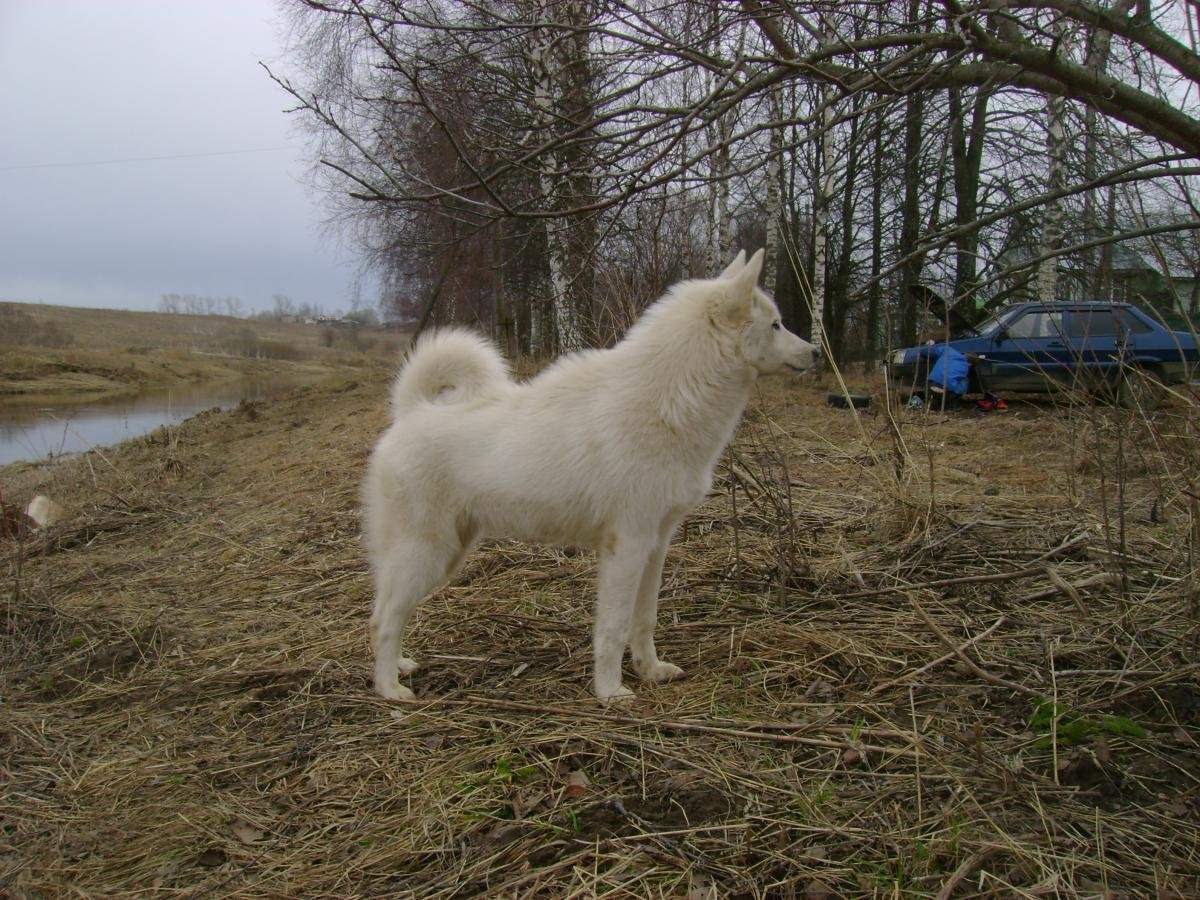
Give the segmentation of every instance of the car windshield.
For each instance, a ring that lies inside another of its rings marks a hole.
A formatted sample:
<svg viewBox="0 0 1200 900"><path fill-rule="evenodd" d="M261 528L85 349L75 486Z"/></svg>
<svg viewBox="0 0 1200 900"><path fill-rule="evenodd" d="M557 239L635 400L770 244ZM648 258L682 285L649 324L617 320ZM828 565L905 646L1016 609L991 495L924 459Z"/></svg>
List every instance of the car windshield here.
<svg viewBox="0 0 1200 900"><path fill-rule="evenodd" d="M963 338L983 336L993 331L1010 320L1017 310L1006 308L995 314L977 325L965 327L956 334L955 338Z"/></svg>

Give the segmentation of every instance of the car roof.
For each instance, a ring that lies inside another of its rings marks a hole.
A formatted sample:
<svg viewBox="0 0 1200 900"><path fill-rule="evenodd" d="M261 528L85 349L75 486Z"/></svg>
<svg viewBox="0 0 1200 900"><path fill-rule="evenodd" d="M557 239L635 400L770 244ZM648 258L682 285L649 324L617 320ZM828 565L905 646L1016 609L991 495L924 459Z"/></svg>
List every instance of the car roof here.
<svg viewBox="0 0 1200 900"><path fill-rule="evenodd" d="M1075 301L1057 300L1055 301L1027 301L1016 305L1026 308L1070 308L1093 309L1126 308L1133 305L1125 302L1109 301Z"/></svg>

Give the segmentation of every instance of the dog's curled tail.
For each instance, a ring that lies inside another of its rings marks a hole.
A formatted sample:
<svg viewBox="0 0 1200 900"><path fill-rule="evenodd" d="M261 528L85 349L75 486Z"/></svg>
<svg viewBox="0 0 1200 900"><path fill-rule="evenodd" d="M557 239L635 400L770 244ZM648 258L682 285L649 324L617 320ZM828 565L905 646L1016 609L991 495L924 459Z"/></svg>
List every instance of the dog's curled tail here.
<svg viewBox="0 0 1200 900"><path fill-rule="evenodd" d="M399 417L423 403L454 403L489 397L511 383L508 365L493 345L481 336L463 329L441 329L420 337L397 376L392 389L392 412L394 417Z"/></svg>

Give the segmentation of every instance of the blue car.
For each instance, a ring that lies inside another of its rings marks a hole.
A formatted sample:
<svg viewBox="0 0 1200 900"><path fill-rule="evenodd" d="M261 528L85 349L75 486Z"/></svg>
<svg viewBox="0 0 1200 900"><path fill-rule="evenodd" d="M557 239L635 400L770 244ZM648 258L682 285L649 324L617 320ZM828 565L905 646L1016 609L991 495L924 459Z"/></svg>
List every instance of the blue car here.
<svg viewBox="0 0 1200 900"><path fill-rule="evenodd" d="M969 392L992 391L998 393L1046 392L1061 387L1080 387L1090 391L1113 391L1126 400L1125 392L1137 392L1137 403L1155 403L1157 391L1146 392L1147 386L1185 383L1196 377L1198 355L1196 339L1188 332L1171 331L1132 304L1091 302L1032 303L1010 305L983 323L949 340L949 344L972 360ZM888 360L887 375L894 389L902 393L924 389L931 362L932 346L918 346L894 351ZM1125 378L1133 368L1140 375Z"/></svg>

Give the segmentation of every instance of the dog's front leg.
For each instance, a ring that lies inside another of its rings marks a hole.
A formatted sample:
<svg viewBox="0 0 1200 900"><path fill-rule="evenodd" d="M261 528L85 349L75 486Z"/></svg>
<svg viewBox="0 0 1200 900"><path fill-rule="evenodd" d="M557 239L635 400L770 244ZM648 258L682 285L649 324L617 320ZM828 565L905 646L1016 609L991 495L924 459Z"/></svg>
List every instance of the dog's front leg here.
<svg viewBox="0 0 1200 900"><path fill-rule="evenodd" d="M667 528L646 565L641 578L631 627L630 644L633 667L642 679L654 682L663 682L679 677L684 673L681 668L658 658L654 638L663 567L673 526Z"/></svg>
<svg viewBox="0 0 1200 900"><path fill-rule="evenodd" d="M621 534L612 546L603 549L599 555L597 599L593 639L594 653L594 690L597 697L606 702L630 699L635 695L621 683L621 667L624 651L629 641L631 622L644 569L648 561L647 547L654 547L654 541Z"/></svg>

